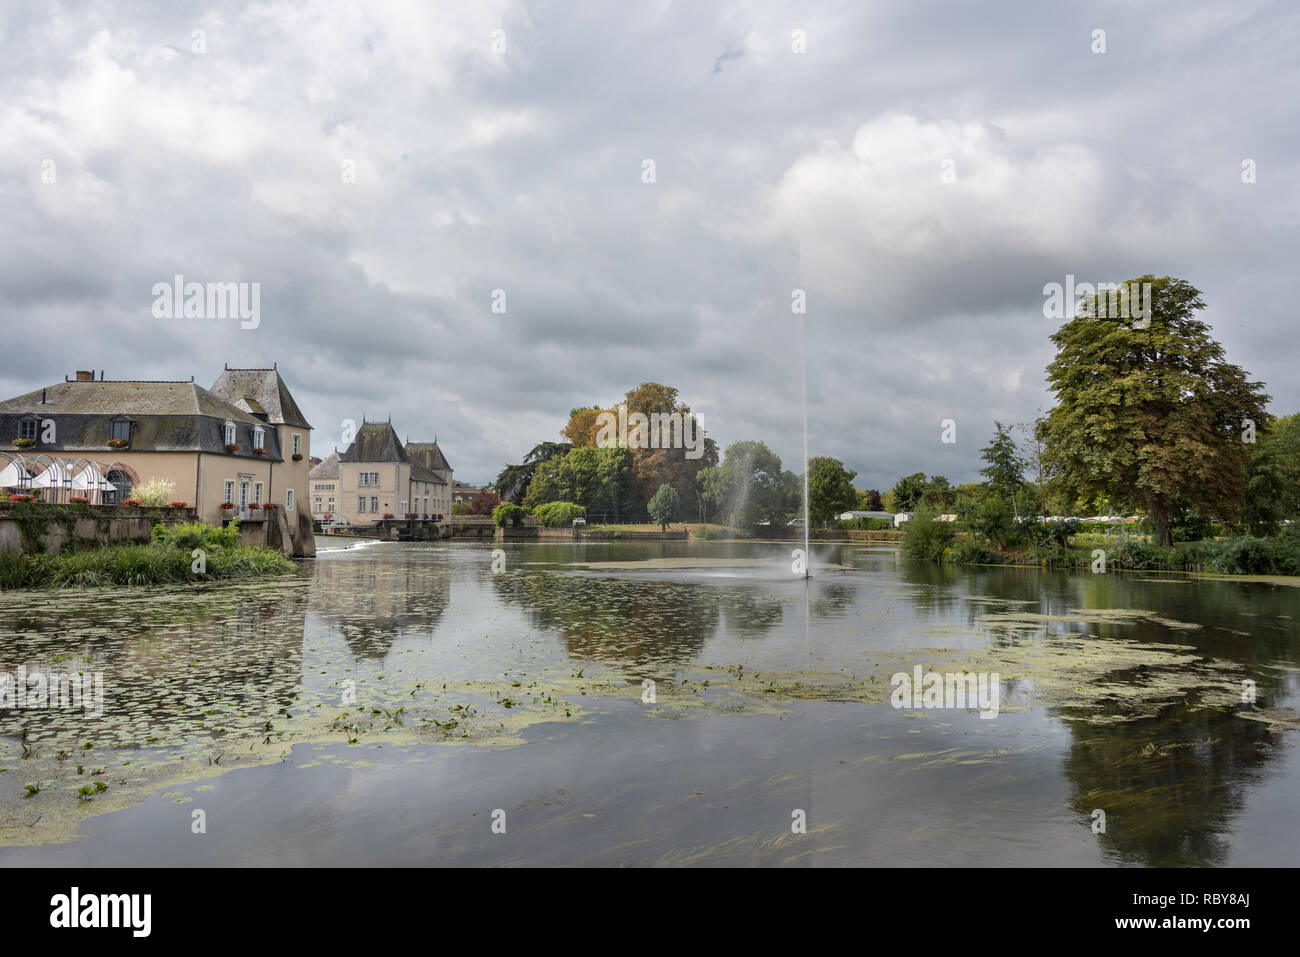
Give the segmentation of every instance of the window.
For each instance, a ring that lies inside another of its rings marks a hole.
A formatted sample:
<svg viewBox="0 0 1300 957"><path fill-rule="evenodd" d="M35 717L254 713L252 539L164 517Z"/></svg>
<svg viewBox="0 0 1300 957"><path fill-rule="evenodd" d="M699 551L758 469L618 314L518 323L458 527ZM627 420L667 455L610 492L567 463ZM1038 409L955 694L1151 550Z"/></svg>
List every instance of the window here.
<svg viewBox="0 0 1300 957"><path fill-rule="evenodd" d="M131 425L130 420L119 418L112 421L110 428L110 439L117 441L129 441L130 437Z"/></svg>
<svg viewBox="0 0 1300 957"><path fill-rule="evenodd" d="M371 512L379 512L379 502L378 497L371 497L370 501L371 503Z"/></svg>
<svg viewBox="0 0 1300 957"><path fill-rule="evenodd" d="M317 495L314 499L313 511L317 512L321 511L322 502L322 498Z"/></svg>
<svg viewBox="0 0 1300 957"><path fill-rule="evenodd" d="M253 502L254 502L260 505L262 502L263 483L259 482L254 483L254 489Z"/></svg>
<svg viewBox="0 0 1300 957"><path fill-rule="evenodd" d="M295 432L292 437L292 454L300 454L301 450L301 435Z"/></svg>
<svg viewBox="0 0 1300 957"><path fill-rule="evenodd" d="M224 483L224 495L223 502L233 502L234 498L234 480L226 480Z"/></svg>
<svg viewBox="0 0 1300 957"><path fill-rule="evenodd" d="M228 446L236 444L236 428L234 422L228 421L224 423L224 444Z"/></svg>
<svg viewBox="0 0 1300 957"><path fill-rule="evenodd" d="M359 473L359 485L363 487L377 487L379 484L379 473L377 472L363 472Z"/></svg>
<svg viewBox="0 0 1300 957"><path fill-rule="evenodd" d="M294 509L294 489L286 489L286 502L285 506L287 511L292 512Z"/></svg>
<svg viewBox="0 0 1300 957"><path fill-rule="evenodd" d="M19 433L19 438L24 439L35 439L37 436L37 431L38 423L36 418L32 417L27 417L20 420Z"/></svg>
<svg viewBox="0 0 1300 957"><path fill-rule="evenodd" d="M363 513L367 511L367 500L365 496L359 496L358 503L358 511Z"/></svg>
<svg viewBox="0 0 1300 957"><path fill-rule="evenodd" d="M264 430L259 427L253 429L253 447L256 449L261 448L265 448L264 434Z"/></svg>

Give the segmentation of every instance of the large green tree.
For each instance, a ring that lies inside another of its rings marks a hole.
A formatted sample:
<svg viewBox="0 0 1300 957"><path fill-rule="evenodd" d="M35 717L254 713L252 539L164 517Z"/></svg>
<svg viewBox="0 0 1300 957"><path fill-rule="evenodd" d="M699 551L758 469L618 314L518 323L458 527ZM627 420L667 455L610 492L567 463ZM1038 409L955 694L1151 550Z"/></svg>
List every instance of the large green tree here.
<svg viewBox="0 0 1300 957"><path fill-rule="evenodd" d="M851 483L857 472L845 468L840 460L830 457L818 456L809 460L808 467L809 480L808 487L810 520L825 522L837 514L855 508L859 494Z"/></svg>
<svg viewBox="0 0 1300 957"><path fill-rule="evenodd" d="M927 485L926 477L924 472L919 472L899 479L893 489L887 494L890 500L887 504L891 511L898 512L913 512L919 504Z"/></svg>
<svg viewBox="0 0 1300 957"><path fill-rule="evenodd" d="M1202 513L1232 520L1241 507L1248 447L1241 439L1248 422L1261 426L1267 421L1262 383L1250 381L1245 371L1225 361L1225 352L1196 314L1205 306L1199 291L1182 279L1145 275L1130 282L1151 284L1151 314L1141 321L1117 316L1092 317L1101 310L1095 298L1051 337L1058 351L1046 373L1058 403L1041 422L1040 434L1052 483L1072 497L1105 495L1114 502L1147 509L1154 527L1156 544L1170 544L1170 502L1176 495Z"/></svg>
<svg viewBox="0 0 1300 957"><path fill-rule="evenodd" d="M798 501L801 491L797 477L782 468L781 459L762 442L740 441L728 446L721 465L703 469L698 476L704 497L717 518L734 527L749 527L765 521L775 523L782 520Z"/></svg>

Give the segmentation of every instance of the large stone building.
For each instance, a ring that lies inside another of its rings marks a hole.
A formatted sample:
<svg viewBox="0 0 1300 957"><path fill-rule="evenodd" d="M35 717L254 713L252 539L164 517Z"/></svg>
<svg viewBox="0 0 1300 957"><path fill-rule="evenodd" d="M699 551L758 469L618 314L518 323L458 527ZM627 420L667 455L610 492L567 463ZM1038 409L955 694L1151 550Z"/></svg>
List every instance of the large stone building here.
<svg viewBox="0 0 1300 957"><path fill-rule="evenodd" d="M39 488L44 499L61 502L78 495L97 503L120 504L131 488L156 478L172 481L175 498L194 508L200 520L214 525L237 514L245 520L263 520L267 503L283 509L296 554L314 554L309 507L305 499L311 430L275 366L256 369L225 369L210 390L189 381L108 380L89 371L0 403L0 439L15 450L5 455L0 482L13 491Z"/></svg>
<svg viewBox="0 0 1300 957"><path fill-rule="evenodd" d="M388 519L414 519L448 525L450 519L452 470L436 443L409 443L404 446L389 423L363 423L349 448L338 455L337 498L333 518L351 525L373 524ZM315 481L327 484L331 480L322 472Z"/></svg>

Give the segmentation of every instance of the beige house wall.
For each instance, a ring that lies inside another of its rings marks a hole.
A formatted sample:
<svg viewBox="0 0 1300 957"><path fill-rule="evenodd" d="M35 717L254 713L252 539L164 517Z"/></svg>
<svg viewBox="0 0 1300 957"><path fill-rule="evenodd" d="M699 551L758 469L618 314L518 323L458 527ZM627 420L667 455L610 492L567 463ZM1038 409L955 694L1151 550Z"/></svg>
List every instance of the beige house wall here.
<svg viewBox="0 0 1300 957"><path fill-rule="evenodd" d="M65 460L88 459L103 465L121 466L137 484L155 479L168 479L175 485L174 497L195 507L199 521L217 525L226 516L219 506L224 502L224 481L229 478L237 482L240 474L248 476L251 488L257 481L263 484L263 502L272 501L267 491L272 485L272 468L278 463L241 456L193 452L135 452L128 449L110 449L103 455L73 451L42 450L41 454Z"/></svg>

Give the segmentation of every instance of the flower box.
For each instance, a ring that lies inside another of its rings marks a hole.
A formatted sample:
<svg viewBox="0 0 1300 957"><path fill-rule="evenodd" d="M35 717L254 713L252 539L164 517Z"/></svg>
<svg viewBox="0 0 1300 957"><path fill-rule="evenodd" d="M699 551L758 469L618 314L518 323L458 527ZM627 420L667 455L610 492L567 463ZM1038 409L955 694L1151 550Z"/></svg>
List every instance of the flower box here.
<svg viewBox="0 0 1300 957"><path fill-rule="evenodd" d="M121 503L123 507L142 507L143 503L141 499L135 498L128 498Z"/></svg>
<svg viewBox="0 0 1300 957"><path fill-rule="evenodd" d="M386 520L395 518L393 513L384 513L382 517Z"/></svg>
<svg viewBox="0 0 1300 957"><path fill-rule="evenodd" d="M263 506L264 510L273 511L277 509L279 506L273 503L269 503Z"/></svg>
<svg viewBox="0 0 1300 957"><path fill-rule="evenodd" d="M115 439L117 438L107 440L106 445L109 447L118 449L125 448L129 445L129 441L125 439Z"/></svg>
<svg viewBox="0 0 1300 957"><path fill-rule="evenodd" d="M258 503L254 502L247 506L249 510L260 510L262 506Z"/></svg>
<svg viewBox="0 0 1300 957"><path fill-rule="evenodd" d="M12 444L16 447L21 448L30 448L36 444L36 440L33 438L16 438L12 440Z"/></svg>
<svg viewBox="0 0 1300 957"><path fill-rule="evenodd" d="M73 496L68 499L70 504L89 504L89 500L87 497L79 496Z"/></svg>
<svg viewBox="0 0 1300 957"><path fill-rule="evenodd" d="M267 451L265 447L255 447L252 451L258 455L266 455Z"/></svg>
<svg viewBox="0 0 1300 957"><path fill-rule="evenodd" d="M238 452L240 447L234 443L230 443L225 446L226 452L233 453Z"/></svg>
<svg viewBox="0 0 1300 957"><path fill-rule="evenodd" d="M29 503L35 501L34 496L29 494L17 494L12 496L11 501L14 503Z"/></svg>
<svg viewBox="0 0 1300 957"><path fill-rule="evenodd" d="M183 501L176 500L168 503L168 508L176 508L183 509L187 507L187 503Z"/></svg>
<svg viewBox="0 0 1300 957"><path fill-rule="evenodd" d="M295 462L299 462L303 460L303 453L292 453L292 460Z"/></svg>
<svg viewBox="0 0 1300 957"><path fill-rule="evenodd" d="M234 503L230 502L225 502L220 505L220 509L227 510L231 510L235 508Z"/></svg>

